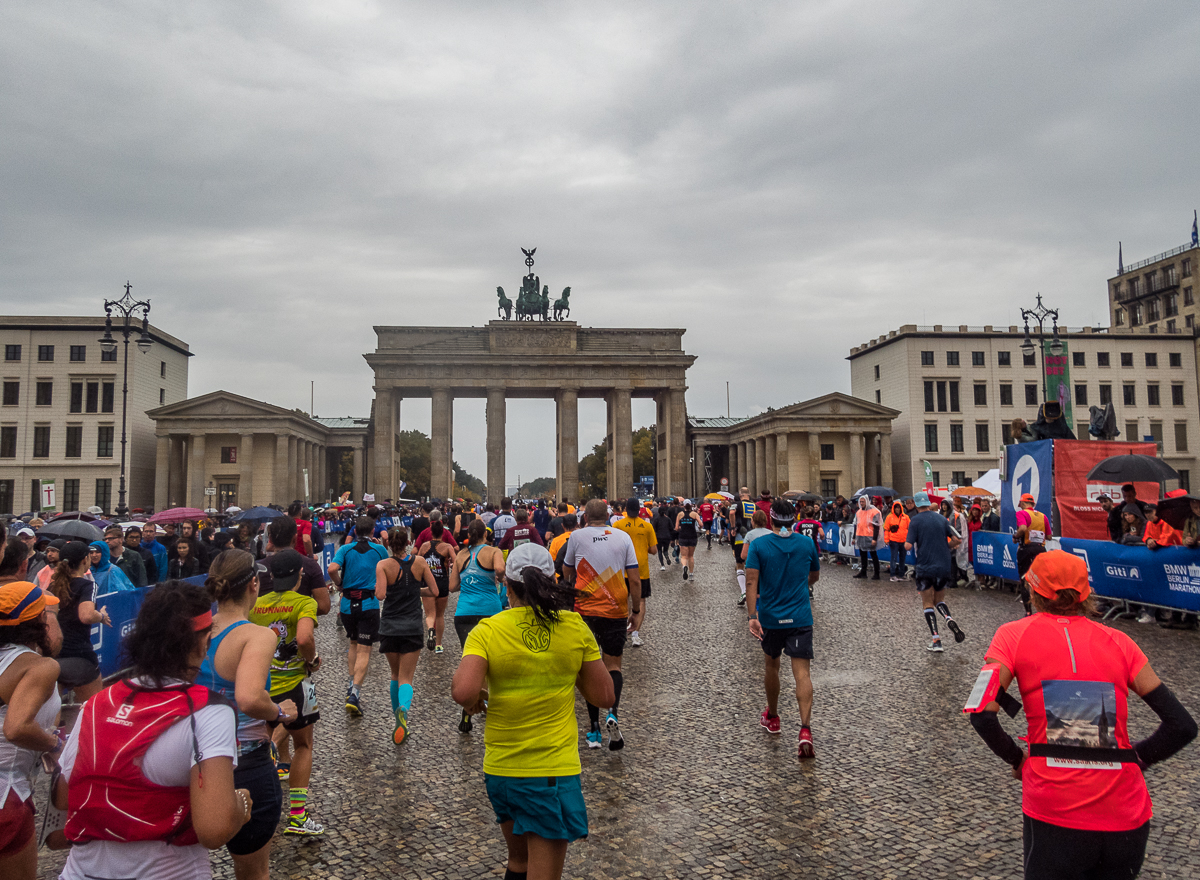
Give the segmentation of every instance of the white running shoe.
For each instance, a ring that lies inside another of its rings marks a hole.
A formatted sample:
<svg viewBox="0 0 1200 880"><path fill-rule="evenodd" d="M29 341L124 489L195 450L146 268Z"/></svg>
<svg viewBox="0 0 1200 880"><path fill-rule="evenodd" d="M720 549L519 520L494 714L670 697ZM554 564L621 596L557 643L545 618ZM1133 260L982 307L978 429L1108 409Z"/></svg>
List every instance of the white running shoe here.
<svg viewBox="0 0 1200 880"><path fill-rule="evenodd" d="M640 647L644 644L642 640L638 631L633 631L631 638L631 644L635 647Z"/></svg>
<svg viewBox="0 0 1200 880"><path fill-rule="evenodd" d="M940 637L933 637L926 649L931 652L944 652L944 650Z"/></svg>

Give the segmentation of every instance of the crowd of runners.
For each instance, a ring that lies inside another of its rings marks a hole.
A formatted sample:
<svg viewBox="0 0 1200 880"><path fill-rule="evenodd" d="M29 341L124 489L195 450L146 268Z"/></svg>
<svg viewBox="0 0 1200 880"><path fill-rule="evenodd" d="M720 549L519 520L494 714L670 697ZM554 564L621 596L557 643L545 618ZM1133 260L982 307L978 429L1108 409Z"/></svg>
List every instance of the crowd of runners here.
<svg viewBox="0 0 1200 880"><path fill-rule="evenodd" d="M628 747L621 716L625 646L641 647L655 561L662 572L677 564L684 582L696 574L698 542L728 544L735 560L728 592L763 650L765 705L758 722L769 735L783 733L781 661L786 654L795 684L798 760L814 759L813 602L819 591L826 509L741 490L736 498L536 504L503 500L498 509L430 504L405 512L374 506L318 517L294 507L257 533L233 534L214 551L163 547L165 569L190 556L197 563L193 582L168 577L148 594L125 640L128 671L104 688L89 637L92 625L112 625L105 607L96 608L96 547L65 541L32 577L21 538L0 545L21 558L16 576L0 579L0 877L35 877L40 836L34 832L31 778L39 761L54 769L51 809L61 810L65 826L46 845L70 847L64 878L210 877L209 850L225 846L241 879L268 877L271 841L285 809L284 835L319 836L326 831L310 809L309 786L321 716L318 692L343 664L320 656L315 631L336 600L336 622L346 636L344 710L352 716L384 711L362 697L376 651L387 661L393 745L402 746L420 724L442 723L415 712L415 672L423 656L442 654L449 597L458 592L451 623L462 654L451 685L459 732L468 737L483 714L486 790L508 849L505 878L557 878L562 874L568 843L588 834L580 751ZM1136 876L1147 840L1150 803L1142 771L1182 749L1196 734L1196 725L1129 638L1088 618L1091 602L1083 561L1058 551L1029 550L1045 523L1028 513L1015 536L1026 577L1028 615L998 630L967 708L978 734L1024 783L1026 878ZM956 562L964 531L919 492L908 506L862 497L845 521L861 556L858 578L880 578L879 546L892 548L891 582L909 583L903 559L914 553L913 581L930 652L942 653L941 625L961 644L967 637L945 600L961 574ZM1066 739L1047 719L1063 719L1066 682L1100 706L1101 730ZM1128 691L1143 698L1163 723L1149 739L1131 743L1126 730ZM1017 701L1005 691L1016 677L1028 720L1028 746L1015 743L996 718ZM144 564L159 565L157 549L115 534L111 551L131 549ZM69 730L60 726L61 692L83 705ZM587 721L580 740L575 711L575 691L585 699ZM325 571L316 557L327 540L338 545Z"/></svg>

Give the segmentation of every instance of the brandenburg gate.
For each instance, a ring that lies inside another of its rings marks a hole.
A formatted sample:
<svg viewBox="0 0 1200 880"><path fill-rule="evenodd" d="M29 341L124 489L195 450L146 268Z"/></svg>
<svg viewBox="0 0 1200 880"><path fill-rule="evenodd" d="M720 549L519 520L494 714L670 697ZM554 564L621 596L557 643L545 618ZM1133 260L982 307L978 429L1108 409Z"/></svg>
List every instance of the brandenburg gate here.
<svg viewBox="0 0 1200 880"><path fill-rule="evenodd" d="M482 327L376 327L377 349L364 356L374 371L374 437L370 483L376 498L399 497L397 434L402 401L418 398L432 400L431 495L442 499L451 496L454 399L469 397L486 399L487 500L497 503L505 493L506 401L510 398L553 398L556 403L556 475L558 497L578 500L579 473L578 399L603 398L607 405L607 452L609 497L620 498L633 494L632 398L654 398L657 408L657 492L684 495L690 491L690 460L686 437L686 371L696 358L682 351L683 329L632 329L586 328L567 320L495 320Z"/></svg>

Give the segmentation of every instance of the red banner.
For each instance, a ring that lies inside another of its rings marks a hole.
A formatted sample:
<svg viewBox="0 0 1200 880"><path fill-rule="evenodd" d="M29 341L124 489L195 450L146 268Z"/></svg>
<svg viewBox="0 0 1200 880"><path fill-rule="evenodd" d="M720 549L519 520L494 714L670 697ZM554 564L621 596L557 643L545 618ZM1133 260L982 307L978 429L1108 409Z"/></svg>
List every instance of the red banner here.
<svg viewBox="0 0 1200 880"><path fill-rule="evenodd" d="M1121 485L1087 480L1087 473L1101 460L1115 455L1136 454L1155 456L1157 452L1156 443L1150 442L1055 440L1053 449L1054 459L1054 488L1062 537L1102 540L1110 540L1107 528L1107 515L1096 499L1101 494L1109 494L1117 504L1121 501ZM1160 488L1157 483L1139 483L1134 483L1139 500L1157 503Z"/></svg>

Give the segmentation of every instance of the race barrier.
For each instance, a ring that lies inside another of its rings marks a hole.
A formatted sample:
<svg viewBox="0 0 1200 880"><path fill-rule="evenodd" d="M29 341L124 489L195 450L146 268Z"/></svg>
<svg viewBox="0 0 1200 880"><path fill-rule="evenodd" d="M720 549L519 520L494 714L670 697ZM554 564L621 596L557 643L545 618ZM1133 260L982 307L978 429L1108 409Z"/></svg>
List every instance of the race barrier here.
<svg viewBox="0 0 1200 880"><path fill-rule="evenodd" d="M1083 539L1061 538L1062 549L1080 555L1088 565L1089 583L1098 596L1194 613L1200 612L1200 551L1182 547L1167 547L1152 551L1144 547Z"/></svg>
<svg viewBox="0 0 1200 880"><path fill-rule="evenodd" d="M822 551L852 558L857 557L860 553L854 545L853 534L850 529L841 529L837 523L822 523L825 539L818 542ZM891 555L889 547L884 543L877 552L881 563L890 563ZM906 555L906 561L909 566L915 564L915 555L913 551L908 551Z"/></svg>
<svg viewBox="0 0 1200 880"><path fill-rule="evenodd" d="M102 677L107 679L124 668L121 649L124 639L131 630L146 596L155 588L153 586L97 595L95 602L96 608L106 608L112 622L111 628L100 623L91 628L92 645L97 654ZM199 575L184 580L189 583L202 586L207 576ZM213 608L215 613L216 607L215 602Z"/></svg>
<svg viewBox="0 0 1200 880"><path fill-rule="evenodd" d="M1017 545L1013 541L1011 534L1003 532L988 532L980 530L973 534L971 553L971 559L975 574L993 577L1014 581L1019 580L1016 558Z"/></svg>

